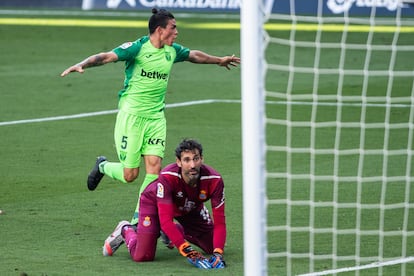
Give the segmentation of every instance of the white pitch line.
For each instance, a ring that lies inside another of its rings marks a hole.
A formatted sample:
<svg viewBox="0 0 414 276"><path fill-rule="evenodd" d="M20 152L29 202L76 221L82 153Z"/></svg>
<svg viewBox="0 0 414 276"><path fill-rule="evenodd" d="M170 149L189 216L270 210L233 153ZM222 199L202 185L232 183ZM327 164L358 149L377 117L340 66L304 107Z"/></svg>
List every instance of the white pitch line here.
<svg viewBox="0 0 414 276"><path fill-rule="evenodd" d="M297 275L300 276L319 276L326 275L335 274L343 272L347 272L361 270L366 269L375 268L393 265L405 263L412 262L414 261L414 257L410 256L412 257L408 257L392 260L381 262L376 262L364 265L352 267L348 267L337 269L328 270L324 271L305 274Z"/></svg>
<svg viewBox="0 0 414 276"><path fill-rule="evenodd" d="M87 113L83 113L71 115L56 116L50 117L41 118L29 119L20 120L12 121L0 122L0 126L14 125L18 124L33 123L45 122L52 121L64 120L71 119L88 117L95 116L110 114L116 113L118 111L116 110L110 110L106 111L103 111Z"/></svg>
<svg viewBox="0 0 414 276"><path fill-rule="evenodd" d="M117 113L117 109L113 110L101 111L96 112L84 113L70 115L55 116L51 117L39 118L19 120L12 121L0 122L0 126L15 125L19 124L44 122L53 121L73 119L80 118L96 116L112 114ZM186 106L215 103L240 103L240 100L232 100L206 99L208 100L203 100L184 102L180 103L166 104L166 108L170 108Z"/></svg>
<svg viewBox="0 0 414 276"><path fill-rule="evenodd" d="M12 121L0 122L0 126L14 125L18 124L43 122L63 120L80 118L112 114L116 113L119 110L115 109L116 110L99 111L97 112L83 113L71 115L66 115L32 119L28 119ZM203 100L184 102L180 103L166 104L166 108L170 108L186 106L205 104L218 103L241 103L241 100L227 99L207 99ZM268 104L287 105L285 104L296 105L315 105L315 104L323 106L337 106L339 103L329 102L322 102L318 103L310 102L297 102L275 101L269 101L265 102ZM412 106L408 104L382 104L365 104L366 106L377 107L385 107L390 106L404 108L408 108ZM361 106L361 103L341 103L342 106Z"/></svg>

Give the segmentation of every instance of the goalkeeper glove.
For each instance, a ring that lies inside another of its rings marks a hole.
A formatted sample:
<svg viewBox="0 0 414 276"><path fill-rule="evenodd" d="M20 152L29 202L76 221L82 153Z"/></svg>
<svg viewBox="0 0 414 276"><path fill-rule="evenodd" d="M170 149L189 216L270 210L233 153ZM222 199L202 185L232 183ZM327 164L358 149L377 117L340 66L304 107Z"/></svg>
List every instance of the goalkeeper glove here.
<svg viewBox="0 0 414 276"><path fill-rule="evenodd" d="M194 266L201 269L210 269L212 268L210 262L203 255L192 248L191 245L186 242L179 247L179 251L183 256L187 258L188 262Z"/></svg>
<svg viewBox="0 0 414 276"><path fill-rule="evenodd" d="M209 258L209 262L212 268L217 268L217 269L221 268L225 268L226 266L226 264L223 258L223 250L216 248L213 253L213 255Z"/></svg>

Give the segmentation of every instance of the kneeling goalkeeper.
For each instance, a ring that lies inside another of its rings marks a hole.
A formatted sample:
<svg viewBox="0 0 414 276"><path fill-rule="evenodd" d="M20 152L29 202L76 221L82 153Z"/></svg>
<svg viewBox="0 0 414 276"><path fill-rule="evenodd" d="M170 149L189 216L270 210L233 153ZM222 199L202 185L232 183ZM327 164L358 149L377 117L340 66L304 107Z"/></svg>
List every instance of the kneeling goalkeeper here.
<svg viewBox="0 0 414 276"><path fill-rule="evenodd" d="M171 242L170 247L176 247L183 256L193 265L201 269L222 268L226 267L223 257L226 234L224 183L221 175L208 165L203 164L203 153L202 145L195 140L185 139L178 146L175 151L176 157L176 162L165 167L160 173L158 178L146 187L139 198L139 220L135 229L128 221L121 221L105 242L104 255L111 256L124 240L133 260L137 262L153 261L155 256L157 242L161 230ZM196 245L206 253L213 255L208 259L199 252L193 249L190 243ZM210 199L213 219L211 217L204 203Z"/></svg>

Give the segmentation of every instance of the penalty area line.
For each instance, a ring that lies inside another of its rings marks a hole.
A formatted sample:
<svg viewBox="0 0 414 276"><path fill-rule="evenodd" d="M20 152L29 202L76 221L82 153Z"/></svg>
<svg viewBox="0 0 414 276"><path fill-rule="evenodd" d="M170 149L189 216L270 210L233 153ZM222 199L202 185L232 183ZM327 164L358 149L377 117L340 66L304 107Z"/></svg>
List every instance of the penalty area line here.
<svg viewBox="0 0 414 276"><path fill-rule="evenodd" d="M39 118L29 119L10 121L0 122L0 126L15 125L19 124L34 123L47 122L52 121L65 120L81 118L97 116L103 115L114 114L119 110L115 109L113 110L102 111L94 112L84 113L69 115L55 116L51 117ZM240 100L232 100L206 99L208 100L203 100L184 102L180 103L166 104L166 108L170 108L187 106L204 104L217 103L240 103Z"/></svg>
<svg viewBox="0 0 414 276"><path fill-rule="evenodd" d="M300 276L318 276L334 274L343 272L347 272L361 270L381 267L394 265L411 262L414 262L414 256L409 256L411 257L408 257L397 259L386 261L380 262L376 262L364 265L352 267L348 267L337 269L328 270L324 271L297 275Z"/></svg>

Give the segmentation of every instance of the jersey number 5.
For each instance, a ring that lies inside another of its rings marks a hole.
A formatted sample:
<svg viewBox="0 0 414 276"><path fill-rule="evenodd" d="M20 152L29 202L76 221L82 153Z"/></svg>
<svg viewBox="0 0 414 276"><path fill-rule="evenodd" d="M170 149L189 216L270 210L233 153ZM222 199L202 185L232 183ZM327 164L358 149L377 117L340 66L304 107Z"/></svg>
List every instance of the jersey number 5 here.
<svg viewBox="0 0 414 276"><path fill-rule="evenodd" d="M122 149L126 149L127 147L127 139L128 137L127 136L123 136L121 142L121 147Z"/></svg>

